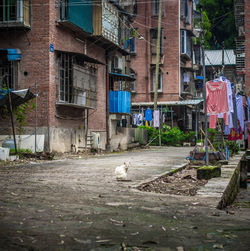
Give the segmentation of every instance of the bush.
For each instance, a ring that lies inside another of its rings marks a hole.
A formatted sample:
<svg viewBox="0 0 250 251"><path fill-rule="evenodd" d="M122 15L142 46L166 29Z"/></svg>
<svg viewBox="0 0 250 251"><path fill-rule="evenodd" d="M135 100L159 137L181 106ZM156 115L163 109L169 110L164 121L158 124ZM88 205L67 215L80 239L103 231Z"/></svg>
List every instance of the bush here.
<svg viewBox="0 0 250 251"><path fill-rule="evenodd" d="M230 150L230 154L238 154L240 150L240 148L238 144L234 141L226 141L226 147L227 145L229 152Z"/></svg>
<svg viewBox="0 0 250 251"><path fill-rule="evenodd" d="M161 141L162 145L176 146L180 146L183 142L186 142L191 140L195 134L195 132L190 132L186 134L177 127L172 128L164 124L163 125L161 132ZM154 139L154 141L150 144L153 145L159 145L159 131L158 129L151 127L141 126L138 128L142 128L147 130L149 139L149 142Z"/></svg>
<svg viewBox="0 0 250 251"><path fill-rule="evenodd" d="M216 133L216 129L208 128L208 137L213 144L214 140Z"/></svg>
<svg viewBox="0 0 250 251"><path fill-rule="evenodd" d="M229 151L230 151L230 155L238 154L240 149L239 145L234 141L225 141L225 145L227 146ZM214 148L218 151L220 150L225 151L225 149L223 149L223 144L221 142L217 142L213 144Z"/></svg>

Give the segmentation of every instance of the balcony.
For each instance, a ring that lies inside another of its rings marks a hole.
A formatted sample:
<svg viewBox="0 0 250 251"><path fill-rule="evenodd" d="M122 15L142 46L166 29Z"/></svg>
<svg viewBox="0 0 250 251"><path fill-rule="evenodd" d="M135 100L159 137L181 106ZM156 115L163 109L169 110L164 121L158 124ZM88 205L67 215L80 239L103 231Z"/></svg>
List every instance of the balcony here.
<svg viewBox="0 0 250 251"><path fill-rule="evenodd" d="M10 4L10 1L1 1L0 12L0 29L2 29L9 28L7 29L16 28L28 28L28 30L31 26L30 19L30 1L28 0L22 0L16 1L18 0L14 1L13 0Z"/></svg>
<svg viewBox="0 0 250 251"><path fill-rule="evenodd" d="M131 96L130 92L124 91L110 91L109 94L109 111L110 113L119 114L130 114L131 102Z"/></svg>
<svg viewBox="0 0 250 251"><path fill-rule="evenodd" d="M129 19L124 11L120 11L119 6L113 1L100 0L99 4L93 5L93 34L92 38L98 46L99 45L108 50L112 51L115 49L124 55L128 55L130 50L130 29L128 29L129 25ZM120 24L121 20L123 24Z"/></svg>
<svg viewBox="0 0 250 251"><path fill-rule="evenodd" d="M74 31L79 32L85 34L92 34L93 32L93 13L92 0L61 0L60 3L59 7L60 13L60 18L58 22L58 23Z"/></svg>

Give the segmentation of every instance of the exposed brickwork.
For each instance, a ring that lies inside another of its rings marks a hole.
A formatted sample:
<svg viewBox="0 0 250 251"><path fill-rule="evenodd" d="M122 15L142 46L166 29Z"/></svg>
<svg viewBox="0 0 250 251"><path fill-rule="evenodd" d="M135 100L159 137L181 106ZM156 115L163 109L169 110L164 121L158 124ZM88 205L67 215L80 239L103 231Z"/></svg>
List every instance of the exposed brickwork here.
<svg viewBox="0 0 250 251"><path fill-rule="evenodd" d="M180 61L179 42L180 28L191 29L191 25L185 25L181 20L179 27L179 1L173 0L167 0L163 5L162 30L163 28L162 39L162 44L163 48L162 52L163 56L161 61L163 62L160 66L163 76L163 83L162 92L158 94L158 101L166 101L179 100L179 81ZM133 25L135 27L137 27L139 32L144 38L143 40L136 39L136 57L131 57L131 66L137 75L136 86L136 92L132 96L132 102L149 102L154 100L154 94L153 94L151 70L154 66L150 65L151 61L150 28L157 28L158 22L158 17L152 17L151 12L151 3L140 0L138 3L138 14ZM192 4L190 0L189 2L190 6ZM183 66L188 66L184 64Z"/></svg>
<svg viewBox="0 0 250 251"><path fill-rule="evenodd" d="M0 48L18 48L22 53L22 59L18 64L18 89L30 87L33 92L35 92L35 81L37 84L37 89L39 94L37 100L37 127L43 127L68 128L68 129L84 127L84 110L80 111L76 108L65 108L63 112L68 112L69 115L73 115L73 118L68 119L58 116L58 110L55 103L59 100L59 76L57 55L55 50L70 52L81 53L85 53L90 57L94 58L103 63L103 65L98 65L97 76L97 110L90 110L89 125L89 129L106 131L106 72L105 49L88 40L83 34L79 34L71 30L61 26L58 22L59 18L59 14L58 1L50 0L33 0L31 9L32 11L31 29L26 32L23 30L4 30L0 31ZM35 126L35 112L29 113L29 126ZM50 44L54 45L55 52L50 52L49 48ZM29 74L27 76L23 75L25 71Z"/></svg>
<svg viewBox="0 0 250 251"><path fill-rule="evenodd" d="M246 69L245 82L246 92L247 96L250 96L250 2L249 0L245 0L245 51Z"/></svg>

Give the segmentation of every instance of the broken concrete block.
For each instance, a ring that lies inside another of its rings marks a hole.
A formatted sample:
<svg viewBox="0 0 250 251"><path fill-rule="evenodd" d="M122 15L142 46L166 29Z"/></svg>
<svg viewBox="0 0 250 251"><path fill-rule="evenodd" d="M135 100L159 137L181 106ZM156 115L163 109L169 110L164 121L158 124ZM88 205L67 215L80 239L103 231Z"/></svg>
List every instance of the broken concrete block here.
<svg viewBox="0 0 250 251"><path fill-rule="evenodd" d="M206 180L216 177L220 177L221 175L221 167L215 166L204 166L197 169L197 179L206 179Z"/></svg>

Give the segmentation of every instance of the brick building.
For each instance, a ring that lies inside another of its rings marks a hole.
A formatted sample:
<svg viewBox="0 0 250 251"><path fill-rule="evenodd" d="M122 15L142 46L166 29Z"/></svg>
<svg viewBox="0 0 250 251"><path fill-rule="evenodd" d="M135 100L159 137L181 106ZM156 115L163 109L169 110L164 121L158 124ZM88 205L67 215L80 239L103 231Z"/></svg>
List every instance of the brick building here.
<svg viewBox="0 0 250 251"><path fill-rule="evenodd" d="M196 18L200 21L200 17L195 8L195 3L190 0L183 0L179 1L173 0L169 0L162 3L161 38L160 45L160 65L158 89L158 107L167 106L171 106L177 116L176 120L184 120L184 124L189 124L191 130L192 124L192 107L184 104L188 104L187 100L193 100L197 95L197 91L195 83L195 77L200 75L201 67L201 63L200 46L195 47L193 44L193 38L197 36L194 33L194 24L193 19ZM159 2L158 0L146 1L139 0L137 3L137 15L133 25L137 30L141 37L136 43L134 56L131 56L131 66L134 71L136 76L136 80L132 94L132 106L135 110L141 107L153 107L156 58L156 49ZM189 123L185 120L189 118Z"/></svg>
<svg viewBox="0 0 250 251"><path fill-rule="evenodd" d="M249 98L250 94L250 3L249 1L245 1L245 26L246 50L246 79L245 77L246 83L246 93Z"/></svg>
<svg viewBox="0 0 250 251"><path fill-rule="evenodd" d="M120 4L103 0L97 1L93 4L86 0L65 0L61 1L47 0L18 0L16 1L2 1L2 6L0 10L0 64L1 90L4 86L3 77L7 77L11 88L15 90L29 88L34 93L38 93L36 110L28 113L28 124L22 134L32 136L36 127L37 137L45 142L45 150L62 152L80 150L85 148L89 137L98 136L97 141L99 148L105 149L110 142L111 137L109 129L109 99L110 81L126 83L132 79L128 70L117 73L114 69L113 64L114 58L121 63L121 68L128 69L126 57L129 53L130 47L127 34L131 16ZM4 140L11 133L8 119L1 118L1 139ZM129 1L126 7L128 9L133 8L133 2ZM113 113L124 113L121 111Z"/></svg>

